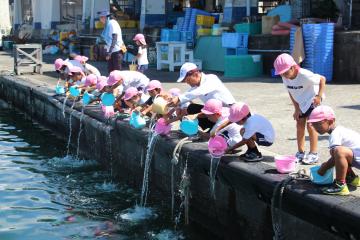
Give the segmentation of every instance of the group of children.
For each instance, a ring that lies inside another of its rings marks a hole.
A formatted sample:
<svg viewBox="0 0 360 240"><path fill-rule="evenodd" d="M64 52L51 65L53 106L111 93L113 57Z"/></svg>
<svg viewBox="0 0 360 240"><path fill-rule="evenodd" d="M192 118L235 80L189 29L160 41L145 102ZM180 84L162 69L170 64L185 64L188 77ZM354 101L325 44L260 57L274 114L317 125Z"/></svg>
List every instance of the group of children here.
<svg viewBox="0 0 360 240"><path fill-rule="evenodd" d="M240 151L240 146L247 145L247 151L239 157L249 162L260 161L263 157L257 146L269 146L273 144L275 139L275 131L269 120L258 114L253 114L246 103L236 102L231 93L216 75L202 73L194 63L186 63L182 65L177 82L183 82L191 86L184 94L175 88L165 91L160 81L147 78L142 72L147 69L148 61L143 59L146 54L146 42L142 34L137 34L134 39L139 46L139 51L136 57L139 61L139 71L112 71L108 77L101 76L98 70L86 62L88 58L81 56L74 56L66 60L59 59L55 60L55 68L61 79L66 80L66 87L75 85L79 88L92 93L97 96L105 92L114 94L116 100L114 106L115 110L120 111L127 109L137 112L142 115L154 115L153 102L158 96L167 101L168 112L157 115L163 118L167 124L180 120L185 116L192 118L197 118L201 129L200 136L206 139L220 134L227 140L228 146L227 153L235 153ZM346 183L356 186L360 186L360 180L350 167L360 167L360 134L340 126L335 126L335 116L331 107L320 105L324 96L326 78L300 67L289 54L280 54L274 62L275 72L280 75L287 90L294 107L293 117L296 122L296 130L298 151L295 155L298 161L304 164L314 164L318 162L317 146L318 134L330 133L330 159L321 165L318 172L321 176L329 169L335 166L336 172L336 179L332 185L323 189L323 193L345 195L350 194ZM310 152L305 154L305 129L307 129L310 137ZM199 99L203 104L195 103L194 99Z"/></svg>

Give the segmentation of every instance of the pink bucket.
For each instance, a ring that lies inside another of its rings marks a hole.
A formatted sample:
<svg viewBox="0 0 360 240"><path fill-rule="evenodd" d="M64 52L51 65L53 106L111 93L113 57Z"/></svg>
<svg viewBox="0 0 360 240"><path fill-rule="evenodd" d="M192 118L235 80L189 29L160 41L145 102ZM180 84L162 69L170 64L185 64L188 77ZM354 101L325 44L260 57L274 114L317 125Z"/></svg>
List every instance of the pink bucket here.
<svg viewBox="0 0 360 240"><path fill-rule="evenodd" d="M170 130L171 132L171 126L172 128L171 124L166 124L165 119L163 118L159 118L157 122L155 128L155 132L161 135L165 135L169 134Z"/></svg>
<svg viewBox="0 0 360 240"><path fill-rule="evenodd" d="M289 173L294 171L296 166L296 157L291 155L278 155L280 156L275 156L275 162L276 168L279 173Z"/></svg>
<svg viewBox="0 0 360 240"><path fill-rule="evenodd" d="M210 154L214 157L220 157L224 155L227 148L228 147L227 144L226 139L221 136L216 136L212 138L211 138L208 143L208 149Z"/></svg>
<svg viewBox="0 0 360 240"><path fill-rule="evenodd" d="M113 117L115 115L114 108L113 106L108 106L102 105L101 108L102 106L102 110L104 114L105 118L108 118L106 119Z"/></svg>

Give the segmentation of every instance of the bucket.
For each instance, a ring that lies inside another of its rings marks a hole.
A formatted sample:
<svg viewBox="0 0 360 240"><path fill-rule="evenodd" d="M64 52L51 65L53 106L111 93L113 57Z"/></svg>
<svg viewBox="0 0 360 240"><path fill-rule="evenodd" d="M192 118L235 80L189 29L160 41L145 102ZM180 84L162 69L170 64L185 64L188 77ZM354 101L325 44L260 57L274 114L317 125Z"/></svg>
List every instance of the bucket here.
<svg viewBox="0 0 360 240"><path fill-rule="evenodd" d="M220 157L224 155L227 148L227 142L225 138L221 136L216 136L212 138L211 137L208 143L208 149L211 156L216 157Z"/></svg>
<svg viewBox="0 0 360 240"><path fill-rule="evenodd" d="M103 93L101 96L101 100L103 105L108 106L113 106L114 102L115 102L115 98L113 94L111 93Z"/></svg>
<svg viewBox="0 0 360 240"><path fill-rule="evenodd" d="M83 96L83 103L84 105L88 105L93 98L94 100L94 95L90 94L86 91Z"/></svg>
<svg viewBox="0 0 360 240"><path fill-rule="evenodd" d="M115 114L114 107L112 106L104 106L103 104L102 108L105 118L108 118L106 119L113 117Z"/></svg>
<svg viewBox="0 0 360 240"><path fill-rule="evenodd" d="M313 183L320 185L325 185L333 183L333 168L327 170L323 176L319 175L317 172L320 167L321 166L314 166L310 168L310 178Z"/></svg>
<svg viewBox="0 0 360 240"><path fill-rule="evenodd" d="M184 133L189 136L197 134L198 130L198 119L191 120L184 117L180 124L180 130Z"/></svg>
<svg viewBox="0 0 360 240"><path fill-rule="evenodd" d="M80 91L76 85L72 86L69 88L70 95L72 95L74 97L78 97L80 95Z"/></svg>
<svg viewBox="0 0 360 240"><path fill-rule="evenodd" d="M152 107L152 111L158 114L166 114L168 112L168 108L167 106L168 102L163 98L159 96L156 96L153 102Z"/></svg>
<svg viewBox="0 0 360 240"><path fill-rule="evenodd" d="M169 134L170 130L171 132L171 126L172 128L171 124L166 124L166 122L164 118L159 118L157 122L155 128L156 133L160 134L161 135L165 135Z"/></svg>
<svg viewBox="0 0 360 240"><path fill-rule="evenodd" d="M294 171L296 166L296 157L291 155L278 155L280 156L275 156L275 162L276 168L279 173L289 173Z"/></svg>
<svg viewBox="0 0 360 240"><path fill-rule="evenodd" d="M62 85L61 87L58 83L58 85L56 85L55 90L56 94L64 94L65 93L65 89Z"/></svg>
<svg viewBox="0 0 360 240"><path fill-rule="evenodd" d="M137 129L141 129L141 128L145 127L146 123L145 119L139 114L135 112L134 111L131 115L130 120L130 125Z"/></svg>

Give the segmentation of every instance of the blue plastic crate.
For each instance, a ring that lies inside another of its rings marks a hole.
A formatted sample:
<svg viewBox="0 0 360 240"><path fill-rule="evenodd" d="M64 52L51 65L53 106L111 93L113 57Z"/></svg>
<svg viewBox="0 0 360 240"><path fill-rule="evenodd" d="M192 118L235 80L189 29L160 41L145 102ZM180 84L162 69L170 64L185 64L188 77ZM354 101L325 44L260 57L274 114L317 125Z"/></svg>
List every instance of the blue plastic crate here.
<svg viewBox="0 0 360 240"><path fill-rule="evenodd" d="M181 35L180 40L186 42L192 41L191 42L194 40L194 32L190 31L181 31L180 34Z"/></svg>
<svg viewBox="0 0 360 240"><path fill-rule="evenodd" d="M247 48L248 46L248 33L223 33L222 36L222 47L227 48Z"/></svg>
<svg viewBox="0 0 360 240"><path fill-rule="evenodd" d="M165 42L172 41L180 41L180 31L171 29L162 29L161 32L161 41Z"/></svg>
<svg viewBox="0 0 360 240"><path fill-rule="evenodd" d="M226 55L244 55L248 54L248 48L226 48Z"/></svg>

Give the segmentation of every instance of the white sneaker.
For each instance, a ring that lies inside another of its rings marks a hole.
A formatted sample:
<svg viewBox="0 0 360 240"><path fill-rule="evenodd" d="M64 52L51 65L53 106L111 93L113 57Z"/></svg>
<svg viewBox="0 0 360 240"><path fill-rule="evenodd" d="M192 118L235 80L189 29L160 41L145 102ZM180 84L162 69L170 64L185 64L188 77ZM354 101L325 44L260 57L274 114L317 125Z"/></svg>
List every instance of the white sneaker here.
<svg viewBox="0 0 360 240"><path fill-rule="evenodd" d="M301 161L305 164L307 164L309 165L317 163L319 159L319 157L317 153L313 153L311 152L307 155L308 156Z"/></svg>
<svg viewBox="0 0 360 240"><path fill-rule="evenodd" d="M305 157L305 152L297 152L295 155L295 156L297 160L296 162L298 162L296 163L302 162Z"/></svg>

